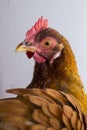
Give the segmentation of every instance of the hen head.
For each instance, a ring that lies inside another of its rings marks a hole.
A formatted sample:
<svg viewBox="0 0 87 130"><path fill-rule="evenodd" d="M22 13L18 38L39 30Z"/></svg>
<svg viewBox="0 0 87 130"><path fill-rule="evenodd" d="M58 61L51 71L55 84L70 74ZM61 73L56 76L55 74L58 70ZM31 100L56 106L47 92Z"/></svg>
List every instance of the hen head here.
<svg viewBox="0 0 87 130"><path fill-rule="evenodd" d="M27 31L25 40L17 46L16 51L26 51L26 53L28 57L29 58L33 57L37 63L43 63L47 61L50 63L53 63L55 59L59 57L61 55L61 51L62 51L64 47L60 40L58 36L59 33L55 30L51 28L48 27L48 21L47 19L43 19L43 17L40 17L39 19L31 29Z"/></svg>

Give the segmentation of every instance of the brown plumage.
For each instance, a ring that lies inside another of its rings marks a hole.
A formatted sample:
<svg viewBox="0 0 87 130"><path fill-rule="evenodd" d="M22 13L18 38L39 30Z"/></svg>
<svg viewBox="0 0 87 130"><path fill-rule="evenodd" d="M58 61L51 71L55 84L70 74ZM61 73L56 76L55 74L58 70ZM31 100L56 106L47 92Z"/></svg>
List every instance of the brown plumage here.
<svg viewBox="0 0 87 130"><path fill-rule="evenodd" d="M71 95L66 94L59 91L57 92L56 90L50 89L44 89L46 90L38 89L28 89L30 90L24 89L16 89L12 90L9 90L9 92L19 95L18 99L15 98L2 100L0 102L0 130L86 130L86 118L85 116L80 109L80 107L78 104L76 99Z"/></svg>
<svg viewBox="0 0 87 130"><path fill-rule="evenodd" d="M83 87L83 85L79 75L76 63L75 57L67 39L60 34L60 33L53 29L48 27L48 25L47 20L43 20L42 16L31 29L26 33L26 37L24 41L20 44L17 46L16 51L26 51L28 58L34 57L35 61L35 66L34 71L33 78L31 82L27 87L27 89L18 89L8 90L8 92L13 93L18 95L17 98L12 98L0 100L0 130L86 130L87 128L87 116L86 118L87 110L87 96Z"/></svg>

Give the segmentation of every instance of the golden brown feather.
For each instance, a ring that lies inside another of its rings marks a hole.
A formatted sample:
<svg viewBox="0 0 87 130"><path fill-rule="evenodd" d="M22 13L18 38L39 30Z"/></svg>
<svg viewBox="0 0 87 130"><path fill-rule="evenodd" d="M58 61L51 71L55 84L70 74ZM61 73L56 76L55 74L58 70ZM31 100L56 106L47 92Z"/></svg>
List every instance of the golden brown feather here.
<svg viewBox="0 0 87 130"><path fill-rule="evenodd" d="M44 89L46 90L38 89L28 89L30 90L24 89L12 89L14 90L9 90L7 91L18 95L20 96L17 98L1 100L0 103L0 130L86 130L87 126L86 118L84 114L81 110L79 104L77 103L77 99L76 99L71 95L66 94L60 91L58 91L51 89Z"/></svg>

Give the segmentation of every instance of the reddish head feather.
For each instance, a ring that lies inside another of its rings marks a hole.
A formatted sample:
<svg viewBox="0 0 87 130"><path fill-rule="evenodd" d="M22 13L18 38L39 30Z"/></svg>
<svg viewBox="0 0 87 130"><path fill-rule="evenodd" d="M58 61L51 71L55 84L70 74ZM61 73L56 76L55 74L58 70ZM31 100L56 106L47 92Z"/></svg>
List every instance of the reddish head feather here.
<svg viewBox="0 0 87 130"><path fill-rule="evenodd" d="M28 41L33 42L36 35L38 33L42 30L46 29L48 26L48 20L47 19L43 19L42 15L31 29L27 31L25 41L30 42Z"/></svg>

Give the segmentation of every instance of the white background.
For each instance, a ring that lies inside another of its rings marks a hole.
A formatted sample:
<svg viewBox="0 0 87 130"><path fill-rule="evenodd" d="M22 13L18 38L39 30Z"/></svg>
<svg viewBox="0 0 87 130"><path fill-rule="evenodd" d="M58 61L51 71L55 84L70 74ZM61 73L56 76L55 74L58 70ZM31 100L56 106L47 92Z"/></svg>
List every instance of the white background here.
<svg viewBox="0 0 87 130"><path fill-rule="evenodd" d="M87 89L87 0L0 0L0 98L11 96L11 95L5 93L5 90L9 88L24 87L28 85L32 78L33 69L34 61L33 59L29 60L26 56L25 53L15 53L15 49L19 42L23 41L25 37L25 32L36 22L38 18L42 15L49 20L49 26L54 28L64 35L69 41L75 54L80 74L84 84L86 91Z"/></svg>

